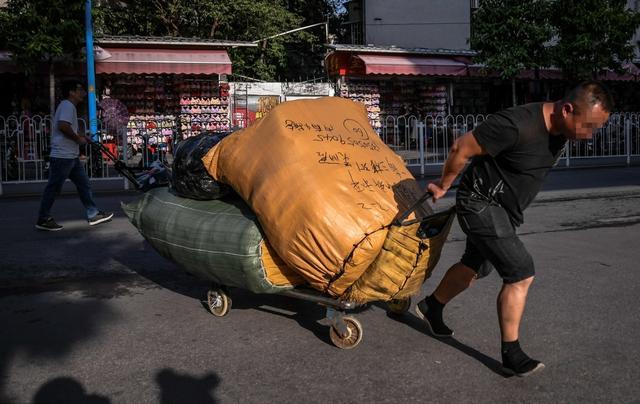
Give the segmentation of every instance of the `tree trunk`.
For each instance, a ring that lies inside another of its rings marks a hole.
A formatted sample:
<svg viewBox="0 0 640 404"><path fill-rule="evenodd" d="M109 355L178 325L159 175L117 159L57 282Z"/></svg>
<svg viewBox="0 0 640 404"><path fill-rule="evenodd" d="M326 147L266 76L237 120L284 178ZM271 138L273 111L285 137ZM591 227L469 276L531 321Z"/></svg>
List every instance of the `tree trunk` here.
<svg viewBox="0 0 640 404"><path fill-rule="evenodd" d="M214 18L214 20L211 26L210 32L209 34L209 38L214 38L215 34L216 31L218 26L218 22L217 19Z"/></svg>
<svg viewBox="0 0 640 404"><path fill-rule="evenodd" d="M517 105L516 88L516 79L514 78L511 79L512 95L512 102L513 106L515 106Z"/></svg>

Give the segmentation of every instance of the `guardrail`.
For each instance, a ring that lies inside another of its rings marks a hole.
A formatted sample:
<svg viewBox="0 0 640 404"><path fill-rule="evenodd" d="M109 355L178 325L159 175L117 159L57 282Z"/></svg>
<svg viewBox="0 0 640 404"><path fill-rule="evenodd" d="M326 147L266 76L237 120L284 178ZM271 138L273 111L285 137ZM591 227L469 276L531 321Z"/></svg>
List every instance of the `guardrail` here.
<svg viewBox="0 0 640 404"><path fill-rule="evenodd" d="M379 135L385 143L403 158L407 165L424 174L427 168L443 164L455 139L478 125L488 117L483 115L450 115L446 116L428 116L422 119L411 116L383 116ZM48 158L52 119L48 116L0 116L0 195L2 191L2 184L12 183L43 182L47 180ZM592 165L610 162L630 165L634 159L640 155L640 113L614 113L602 129L598 130L590 141L571 141L559 161L559 165L570 166L575 164ZM166 146L151 154L146 143L127 135L127 127L110 127L99 122L100 139L118 158L126 161L130 165L148 165L153 159L169 157ZM120 177L111 163L97 152L84 148L81 158L85 163L87 174L93 179L111 179ZM87 132L86 122L80 118L78 122L80 133ZM124 188L129 184L123 180Z"/></svg>
<svg viewBox="0 0 640 404"><path fill-rule="evenodd" d="M411 116L383 116L379 135L390 147L404 159L407 166L418 168L422 175L429 166L441 166L447 158L450 148L457 137L471 130L488 117L484 115L448 115L446 116L431 116L421 119ZM570 141L559 160L558 165L570 166L577 164L583 165L620 164L630 165L634 158L640 157L640 113L613 113L605 125L594 133L593 139L586 141Z"/></svg>

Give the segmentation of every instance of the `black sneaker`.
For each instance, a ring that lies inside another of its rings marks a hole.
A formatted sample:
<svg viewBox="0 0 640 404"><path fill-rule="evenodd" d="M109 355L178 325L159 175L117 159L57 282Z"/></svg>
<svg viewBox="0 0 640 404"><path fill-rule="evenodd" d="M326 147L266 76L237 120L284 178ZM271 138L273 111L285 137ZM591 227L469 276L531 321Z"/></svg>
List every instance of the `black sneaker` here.
<svg viewBox="0 0 640 404"><path fill-rule="evenodd" d="M510 375L515 375L519 377L525 377L535 372L542 370L545 366L542 362L529 358L528 360L522 363L518 364L513 364L508 361L503 360L503 373Z"/></svg>
<svg viewBox="0 0 640 404"><path fill-rule="evenodd" d="M36 223L35 228L40 230L49 231L58 231L63 229L63 226L56 223L54 219L52 217L48 217L50 218L44 220L40 220Z"/></svg>
<svg viewBox="0 0 640 404"><path fill-rule="evenodd" d="M421 300L416 306L415 311L418 317L424 320L431 334L436 337L441 338L449 338L453 336L454 332L445 325L441 317L441 315L439 316L434 315L432 311L430 311L428 305L425 300Z"/></svg>
<svg viewBox="0 0 640 404"><path fill-rule="evenodd" d="M108 213L101 211L99 211L95 216L89 219L88 220L89 225L91 225L91 226L106 222L111 220L114 215L113 213Z"/></svg>

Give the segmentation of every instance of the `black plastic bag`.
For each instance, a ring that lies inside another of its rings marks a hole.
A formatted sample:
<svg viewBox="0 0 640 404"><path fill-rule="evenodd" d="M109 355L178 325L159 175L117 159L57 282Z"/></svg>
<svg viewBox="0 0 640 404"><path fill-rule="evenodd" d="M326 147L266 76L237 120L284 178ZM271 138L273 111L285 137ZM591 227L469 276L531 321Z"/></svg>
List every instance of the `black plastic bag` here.
<svg viewBox="0 0 640 404"><path fill-rule="evenodd" d="M212 178L206 170L201 160L204 155L223 138L227 135L225 134L215 134L203 133L180 141L175 150L172 171L171 189L175 195L187 198L199 200L205 200L218 199L232 192L232 189L228 185L219 183Z"/></svg>

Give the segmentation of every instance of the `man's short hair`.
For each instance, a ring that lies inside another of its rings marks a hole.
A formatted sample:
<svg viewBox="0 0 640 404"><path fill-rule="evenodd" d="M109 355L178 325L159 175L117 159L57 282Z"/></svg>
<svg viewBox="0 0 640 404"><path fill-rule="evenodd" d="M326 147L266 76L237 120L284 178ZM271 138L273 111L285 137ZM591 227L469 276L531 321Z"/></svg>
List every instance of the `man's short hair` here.
<svg viewBox="0 0 640 404"><path fill-rule="evenodd" d="M583 82L570 91L564 99L565 102L570 102L579 111L586 107L591 108L599 103L605 112L612 112L614 105L613 97L611 91L602 83L598 81L593 80Z"/></svg>
<svg viewBox="0 0 640 404"><path fill-rule="evenodd" d="M78 86L83 86L83 84L78 80L73 79L71 80L67 80L63 82L61 88L63 97L65 98L69 97L69 93L72 91L76 90Z"/></svg>

